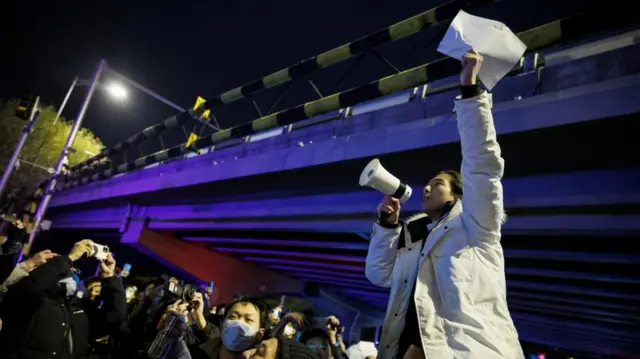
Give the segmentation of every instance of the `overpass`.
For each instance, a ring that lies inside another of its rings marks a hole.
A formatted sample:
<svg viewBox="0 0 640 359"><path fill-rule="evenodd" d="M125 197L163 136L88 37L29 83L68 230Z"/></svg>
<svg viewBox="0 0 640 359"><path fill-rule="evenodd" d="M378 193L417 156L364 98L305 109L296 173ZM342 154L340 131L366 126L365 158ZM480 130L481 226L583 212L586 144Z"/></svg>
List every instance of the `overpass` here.
<svg viewBox="0 0 640 359"><path fill-rule="evenodd" d="M253 125L248 133L231 130L198 144L204 153L196 155L183 145L176 160L175 152L163 154L164 162L156 164L158 156L144 158L123 167L69 180L55 192L48 215L55 231L79 231L86 235L109 233L112 237L170 265L177 266L201 279L216 282L219 302L227 301L236 293L301 293L320 306L341 315L357 334L357 327L380 326L389 293L370 284L363 275L368 238L380 194L357 187L358 174L370 159L377 156L391 172L416 189L440 169L457 168L461 160L453 104L456 76L430 81L336 110L329 110L303 120L267 128ZM509 218L503 229L509 304L522 340L573 350L630 357L640 345L640 251L633 246L640 236L640 157L636 154L640 106L640 33L634 30L561 47L545 48L530 54L493 90L495 123L506 164L504 184L505 204ZM405 216L419 211L419 201L414 199L403 207Z"/></svg>

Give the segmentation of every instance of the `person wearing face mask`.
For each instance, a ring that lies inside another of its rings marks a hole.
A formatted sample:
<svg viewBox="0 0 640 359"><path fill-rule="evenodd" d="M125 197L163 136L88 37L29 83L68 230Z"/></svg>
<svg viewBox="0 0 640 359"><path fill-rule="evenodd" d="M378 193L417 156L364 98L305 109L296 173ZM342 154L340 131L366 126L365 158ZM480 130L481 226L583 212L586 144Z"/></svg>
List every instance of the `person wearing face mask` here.
<svg viewBox="0 0 640 359"><path fill-rule="evenodd" d="M5 330L0 332L0 344L3 359L38 359L42 358L87 359L90 354L89 346L98 338L94 326L107 328L124 320L125 312L124 292L116 280L112 280L115 262L111 256L100 263L103 288L102 296L104 303L102 309L98 311L86 312L76 296L77 284L71 274L72 263L84 256L93 256L93 243L89 240L84 240L75 244L69 255L51 258L44 264L30 272L29 275L9 289L0 308L0 314L5 320ZM114 288L107 292L105 288ZM112 285L104 285L112 281Z"/></svg>
<svg viewBox="0 0 640 359"><path fill-rule="evenodd" d="M115 261L112 255L108 254L106 260L100 262L100 267L99 276L90 278L85 282L87 294L81 301L81 307L85 312L91 321L89 326L90 352L93 357L105 357L109 355L114 345L114 333L116 338L120 326L124 321L126 317L127 309L124 289L121 280L115 274ZM117 317L117 321L113 316Z"/></svg>
<svg viewBox="0 0 640 359"><path fill-rule="evenodd" d="M297 334L297 331L295 327L294 328L294 324L289 322L289 323L286 324L282 334L284 338L290 339L294 339Z"/></svg>
<svg viewBox="0 0 640 359"><path fill-rule="evenodd" d="M243 359L243 352L257 345L262 339L265 332L265 328L268 324L268 310L265 304L261 300L250 298L243 298L230 303L224 309L225 314L221 330L221 336L208 341L204 343L190 348L191 357L194 359Z"/></svg>

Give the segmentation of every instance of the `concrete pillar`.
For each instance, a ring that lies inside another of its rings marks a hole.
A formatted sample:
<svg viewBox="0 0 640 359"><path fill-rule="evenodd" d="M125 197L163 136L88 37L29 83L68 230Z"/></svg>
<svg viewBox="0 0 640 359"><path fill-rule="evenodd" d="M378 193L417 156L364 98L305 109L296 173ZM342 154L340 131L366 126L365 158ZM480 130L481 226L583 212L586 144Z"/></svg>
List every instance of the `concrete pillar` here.
<svg viewBox="0 0 640 359"><path fill-rule="evenodd" d="M299 281L258 266L213 251L190 242L183 241L177 238L170 232L158 232L150 230L136 221L132 221L122 238L122 242L130 244L140 251L170 266L176 266L205 282L213 281L215 284L214 303L223 303L231 301L235 294L255 295L262 294L295 294L303 292L303 283Z"/></svg>

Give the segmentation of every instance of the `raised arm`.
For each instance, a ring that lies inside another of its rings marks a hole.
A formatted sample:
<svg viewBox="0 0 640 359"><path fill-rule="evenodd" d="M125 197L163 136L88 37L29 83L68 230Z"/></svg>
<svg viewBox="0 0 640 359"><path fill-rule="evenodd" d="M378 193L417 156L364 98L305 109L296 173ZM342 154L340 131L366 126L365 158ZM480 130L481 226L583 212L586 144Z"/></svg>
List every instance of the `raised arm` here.
<svg viewBox="0 0 640 359"><path fill-rule="evenodd" d="M467 53L463 61L463 68L461 76L462 87L462 98L455 102L463 158L461 172L463 179L463 212L462 217L465 227L470 233L470 240L475 241L474 245L487 244L492 244L500 241L501 234L500 230L504 219L503 190L501 182L504 170L504 162L501 156L501 150L496 137L496 132L491 111L491 96L484 91L479 90L476 81L477 74L482 62L482 57L476 53Z"/></svg>

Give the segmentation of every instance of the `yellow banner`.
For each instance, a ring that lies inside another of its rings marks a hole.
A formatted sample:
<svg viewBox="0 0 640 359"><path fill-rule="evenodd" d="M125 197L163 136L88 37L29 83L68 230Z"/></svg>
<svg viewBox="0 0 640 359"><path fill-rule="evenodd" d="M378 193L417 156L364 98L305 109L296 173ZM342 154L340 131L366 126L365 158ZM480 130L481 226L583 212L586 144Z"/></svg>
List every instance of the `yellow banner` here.
<svg viewBox="0 0 640 359"><path fill-rule="evenodd" d="M201 106L205 103L206 103L206 99L205 99L202 97L198 96L197 98L194 106L193 109L195 111Z"/></svg>
<svg viewBox="0 0 640 359"><path fill-rule="evenodd" d="M188 149L194 142L198 140L199 136L195 133L192 132L189 136L189 137L187 141L186 146Z"/></svg>

